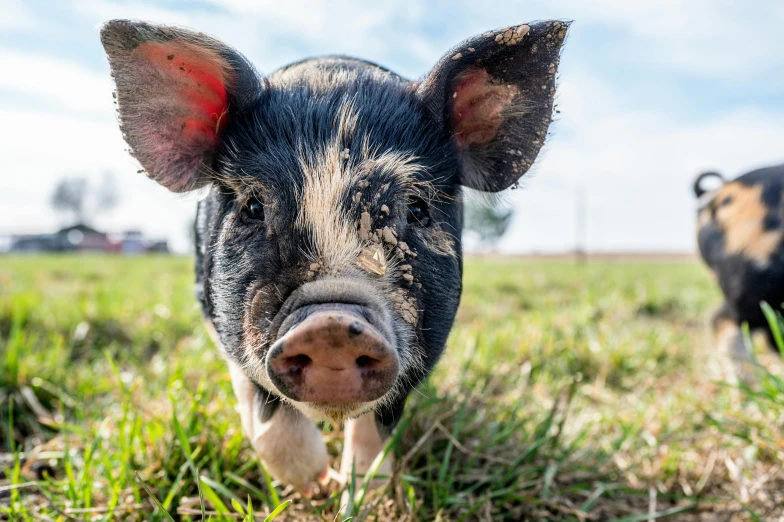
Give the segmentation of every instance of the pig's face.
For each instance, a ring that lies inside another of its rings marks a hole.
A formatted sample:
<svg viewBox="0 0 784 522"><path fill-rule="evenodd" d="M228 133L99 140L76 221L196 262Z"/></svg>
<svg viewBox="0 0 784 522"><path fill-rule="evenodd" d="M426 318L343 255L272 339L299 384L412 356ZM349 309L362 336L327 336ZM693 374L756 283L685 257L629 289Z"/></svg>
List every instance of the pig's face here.
<svg viewBox="0 0 784 522"><path fill-rule="evenodd" d="M200 212L201 247L205 261L204 290L215 326L227 350L255 382L283 396L312 416L339 420L395 398L397 388L407 388L419 381L437 359L452 323L460 293L460 214L457 164L450 151L450 141L407 90L408 83L368 66L330 59L329 66L348 68L327 88L318 83L322 77L311 73L324 61L303 64L271 76L267 88L226 134L227 148L218 152L215 170L220 174Z"/></svg>
<svg viewBox="0 0 784 522"><path fill-rule="evenodd" d="M461 185L492 192L509 187L530 167L544 141L550 121L556 70L567 25L557 22L522 25L476 37L447 54L421 82L409 82L373 64L346 58L313 59L295 64L262 79L238 53L205 36L176 29L119 21L105 25L102 35L116 82L122 130L134 153L151 178L177 192L209 185L209 195L200 203L197 221L197 266L202 302L228 356L258 385L315 418L340 421L372 409L395 408L415 384L428 374L443 350L458 304L461 287Z"/></svg>

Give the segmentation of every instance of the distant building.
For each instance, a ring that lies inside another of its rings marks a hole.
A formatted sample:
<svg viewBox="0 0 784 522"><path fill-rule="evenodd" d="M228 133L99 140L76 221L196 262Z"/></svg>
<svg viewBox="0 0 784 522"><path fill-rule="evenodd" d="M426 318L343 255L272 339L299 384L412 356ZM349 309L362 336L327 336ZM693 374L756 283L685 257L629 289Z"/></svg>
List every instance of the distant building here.
<svg viewBox="0 0 784 522"><path fill-rule="evenodd" d="M11 236L10 242L11 244L9 250L11 252L23 253L48 252L59 252L66 251L68 245L63 242L63 238L56 234L41 234L35 235Z"/></svg>
<svg viewBox="0 0 784 522"><path fill-rule="evenodd" d="M62 229L55 234L64 238L69 250L88 252L103 252L110 251L112 246L107 234L103 233L83 224L79 224Z"/></svg>
<svg viewBox="0 0 784 522"><path fill-rule="evenodd" d="M113 239L110 235L83 224L77 224L60 230L52 234L15 235L10 237L10 253L73 252L109 252L120 253L124 255L133 255L145 253L170 253L167 240L154 240L146 239L140 231L127 231L118 239Z"/></svg>
<svg viewBox="0 0 784 522"><path fill-rule="evenodd" d="M167 240L154 240L147 243L147 247L146 252L149 253L170 253Z"/></svg>
<svg viewBox="0 0 784 522"><path fill-rule="evenodd" d="M136 255L145 252L144 238L140 231L126 231L120 241L120 250L123 255Z"/></svg>

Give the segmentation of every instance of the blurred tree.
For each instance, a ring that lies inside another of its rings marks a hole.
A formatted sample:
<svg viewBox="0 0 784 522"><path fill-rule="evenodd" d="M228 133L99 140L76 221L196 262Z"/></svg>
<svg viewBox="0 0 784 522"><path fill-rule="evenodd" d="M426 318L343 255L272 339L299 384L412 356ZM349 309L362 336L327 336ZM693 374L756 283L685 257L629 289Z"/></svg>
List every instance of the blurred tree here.
<svg viewBox="0 0 784 522"><path fill-rule="evenodd" d="M56 186L51 199L51 203L55 211L72 216L73 220L77 223L83 223L85 218L86 196L87 181L83 178L64 178L60 180Z"/></svg>
<svg viewBox="0 0 784 522"><path fill-rule="evenodd" d="M480 243L483 248L487 248L494 250L500 240L506 232L514 215L514 208L502 208L497 205L484 204L471 201L466 201L465 206L465 229L476 234L479 238Z"/></svg>
<svg viewBox="0 0 784 522"><path fill-rule="evenodd" d="M113 209L119 203L119 197L114 176L108 172L103 175L102 185L93 189L85 177L70 177L62 178L56 185L51 197L51 203L54 210L64 216L65 224L85 224L98 214Z"/></svg>

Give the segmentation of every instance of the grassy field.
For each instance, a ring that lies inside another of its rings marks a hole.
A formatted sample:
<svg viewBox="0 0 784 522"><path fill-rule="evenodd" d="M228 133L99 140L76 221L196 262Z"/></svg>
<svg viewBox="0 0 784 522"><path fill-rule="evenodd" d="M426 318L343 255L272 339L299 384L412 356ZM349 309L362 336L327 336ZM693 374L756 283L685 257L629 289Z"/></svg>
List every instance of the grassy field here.
<svg viewBox="0 0 784 522"><path fill-rule="evenodd" d="M755 388L727 384L721 360L710 347L709 318L720 296L706 269L693 262L602 262L469 260L466 267L465 293L447 353L429 383L411 395L406 415L388 448L398 456L395 476L386 490L366 495L350 510L354 520L461 520L690 521L784 520L784 383L780 363L772 357L761 359L768 369ZM193 293L191 261L186 258L47 257L0 259L0 520L169 520L151 494L175 520L202 520L202 505L212 520L338 520L340 489L334 482L309 500L268 479L243 437L229 378L202 326ZM325 437L333 459L341 450L340 429L325 427ZM359 489L361 480L345 487Z"/></svg>

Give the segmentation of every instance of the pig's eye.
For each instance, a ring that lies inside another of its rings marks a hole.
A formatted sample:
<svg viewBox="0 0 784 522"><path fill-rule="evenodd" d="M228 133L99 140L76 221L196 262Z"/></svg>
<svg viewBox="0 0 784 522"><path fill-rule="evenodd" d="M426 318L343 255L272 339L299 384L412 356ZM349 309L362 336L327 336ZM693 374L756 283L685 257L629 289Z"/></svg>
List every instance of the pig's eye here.
<svg viewBox="0 0 784 522"><path fill-rule="evenodd" d="M426 227L430 224L430 218L427 203L421 199L415 199L409 204L407 218L408 223Z"/></svg>
<svg viewBox="0 0 784 522"><path fill-rule="evenodd" d="M263 204L256 198L251 198L245 205L243 209L244 215L249 219L257 221L263 221L265 217Z"/></svg>

